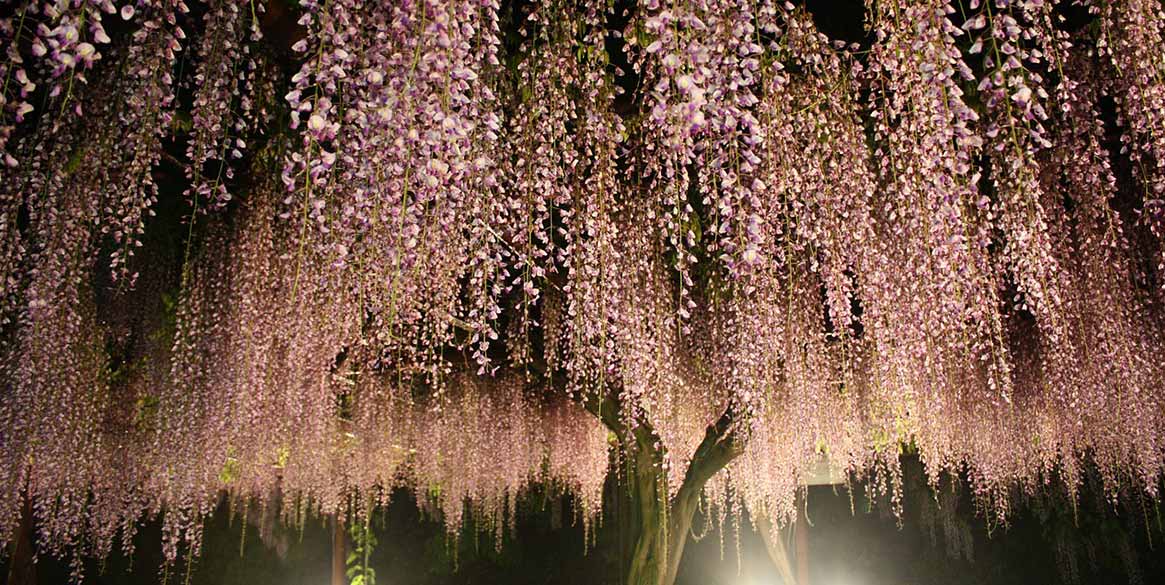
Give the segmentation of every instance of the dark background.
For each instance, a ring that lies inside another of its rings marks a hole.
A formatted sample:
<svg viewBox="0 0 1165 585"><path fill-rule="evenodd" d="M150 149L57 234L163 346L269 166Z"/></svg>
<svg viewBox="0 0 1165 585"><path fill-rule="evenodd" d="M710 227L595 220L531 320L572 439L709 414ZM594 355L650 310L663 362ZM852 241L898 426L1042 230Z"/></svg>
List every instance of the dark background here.
<svg viewBox="0 0 1165 585"><path fill-rule="evenodd" d="M1115 503L1106 498L1096 477L1087 479L1073 502L1055 480L1035 496L1015 497L1012 514L1003 525L977 513L964 483L944 479L938 490L951 492L938 499L926 484L917 460L904 458L904 495L901 515L894 514L888 495L869 496L859 482L852 486L819 486L808 489L810 585L876 585L987 584L991 585L1165 583L1165 533L1159 504L1130 493L1120 493ZM378 585L543 584L617 584L622 573L618 504L611 505L616 484L609 482L607 507L592 544L585 546L583 526L575 520L569 497L550 496L538 485L521 498L515 534L507 534L499 550L491 535L467 526L456 540L446 535L442 522L419 513L412 493L398 488L389 506L373 515L372 530L378 541L369 560ZM271 536L261 538L258 515L253 509L246 523L236 506L233 516L225 504L207 522L203 554L189 561L182 557L165 576L161 570L160 527L158 521L143 521L132 559L116 552L103 562L87 561L85 583L116 585L168 583L202 585L322 585L330 582L331 528L325 519L309 519L302 529L275 524ZM747 517L739 519L739 531L729 518L721 531L698 515L692 530L706 533L699 542L689 536L677 585L781 585L774 567ZM923 506L935 502L952 505L945 526L970 536L971 546L950 546L941 520L934 522L934 538L922 515ZM69 577L69 564L43 556L38 566L39 583L66 583Z"/></svg>

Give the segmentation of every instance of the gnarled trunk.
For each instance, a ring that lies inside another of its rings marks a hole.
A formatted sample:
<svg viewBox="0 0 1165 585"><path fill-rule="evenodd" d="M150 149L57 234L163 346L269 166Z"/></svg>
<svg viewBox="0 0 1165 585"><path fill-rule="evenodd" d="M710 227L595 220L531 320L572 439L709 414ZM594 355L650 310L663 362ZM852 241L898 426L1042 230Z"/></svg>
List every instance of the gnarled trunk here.
<svg viewBox="0 0 1165 585"><path fill-rule="evenodd" d="M706 482L740 453L740 446L732 429L732 411L728 410L710 427L692 459L681 485L673 492L667 489L666 480L662 473L663 452L656 446L660 444L650 427L643 425L634 430L635 442L629 474L632 482L632 499L636 506L637 532L626 580L627 585L672 585L675 581L679 565L702 489Z"/></svg>

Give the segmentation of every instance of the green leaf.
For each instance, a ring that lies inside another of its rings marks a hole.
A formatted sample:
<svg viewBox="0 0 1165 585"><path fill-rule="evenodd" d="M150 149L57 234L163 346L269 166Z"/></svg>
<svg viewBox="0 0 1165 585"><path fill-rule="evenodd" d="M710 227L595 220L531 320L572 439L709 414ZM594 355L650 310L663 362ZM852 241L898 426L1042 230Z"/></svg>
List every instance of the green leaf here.
<svg viewBox="0 0 1165 585"><path fill-rule="evenodd" d="M190 113L183 111L180 109L175 109L172 115L171 122L171 129L176 134L186 134L191 132L193 127L193 119Z"/></svg>
<svg viewBox="0 0 1165 585"><path fill-rule="evenodd" d="M240 472L240 462L233 456L229 454L218 476L219 481L224 485L229 484L237 478Z"/></svg>
<svg viewBox="0 0 1165 585"><path fill-rule="evenodd" d="M82 148L77 148L72 153L64 168L65 174L71 174L79 168L81 162L84 158L85 154L85 150Z"/></svg>

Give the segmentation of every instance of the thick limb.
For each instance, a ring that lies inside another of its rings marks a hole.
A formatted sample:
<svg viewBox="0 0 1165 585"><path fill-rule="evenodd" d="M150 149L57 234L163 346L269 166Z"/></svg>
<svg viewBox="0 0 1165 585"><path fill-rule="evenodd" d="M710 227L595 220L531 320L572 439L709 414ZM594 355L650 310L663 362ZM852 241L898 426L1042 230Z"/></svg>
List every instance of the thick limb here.
<svg viewBox="0 0 1165 585"><path fill-rule="evenodd" d="M752 517L753 522L765 545L767 551L777 570L779 577L784 585L795 585L796 581L793 575L793 571L783 533L778 528L774 527L770 519L761 513Z"/></svg>
<svg viewBox="0 0 1165 585"><path fill-rule="evenodd" d="M742 446L733 428L733 412L730 407L713 425L708 427L704 438L692 458L682 483L670 498L661 467L663 455L656 436L647 425L641 425L634 430L635 440L632 469L633 497L638 506L639 528L626 582L630 585L672 585L675 581L695 511L698 505L701 491L708 480L740 454Z"/></svg>

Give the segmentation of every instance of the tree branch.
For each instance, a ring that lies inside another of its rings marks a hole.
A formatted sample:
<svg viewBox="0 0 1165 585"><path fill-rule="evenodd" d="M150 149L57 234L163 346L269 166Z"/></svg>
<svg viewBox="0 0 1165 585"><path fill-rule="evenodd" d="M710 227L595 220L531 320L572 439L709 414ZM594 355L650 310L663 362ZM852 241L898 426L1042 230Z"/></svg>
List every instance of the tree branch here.
<svg viewBox="0 0 1165 585"><path fill-rule="evenodd" d="M706 429L705 436L693 455L683 481L678 489L672 502L672 510L669 516L668 551L666 572L661 583L666 584L674 583L693 517L699 502L700 495L706 482L743 452L744 441L739 434L735 409L730 405L716 421Z"/></svg>
<svg viewBox="0 0 1165 585"><path fill-rule="evenodd" d="M744 445L737 431L735 409L730 405L715 422L707 428L704 438L694 453L680 490L690 485L695 487L697 493L708 480L743 452ZM681 494L677 491L677 497Z"/></svg>

